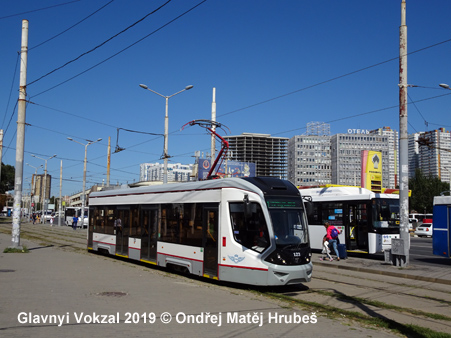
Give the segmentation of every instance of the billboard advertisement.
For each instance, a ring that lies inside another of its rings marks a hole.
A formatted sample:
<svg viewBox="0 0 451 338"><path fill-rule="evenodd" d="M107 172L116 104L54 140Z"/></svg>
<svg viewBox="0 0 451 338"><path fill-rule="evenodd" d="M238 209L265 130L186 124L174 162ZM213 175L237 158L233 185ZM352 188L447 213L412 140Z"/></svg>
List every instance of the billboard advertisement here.
<svg viewBox="0 0 451 338"><path fill-rule="evenodd" d="M255 177L255 163L241 162L228 160L223 162L217 171L216 175L223 177ZM209 172L211 168L211 163L210 159L205 159L199 158L198 163L198 179L202 180L206 179Z"/></svg>
<svg viewBox="0 0 451 338"><path fill-rule="evenodd" d="M374 192L382 192L382 152L365 150L361 150L361 187L368 189Z"/></svg>

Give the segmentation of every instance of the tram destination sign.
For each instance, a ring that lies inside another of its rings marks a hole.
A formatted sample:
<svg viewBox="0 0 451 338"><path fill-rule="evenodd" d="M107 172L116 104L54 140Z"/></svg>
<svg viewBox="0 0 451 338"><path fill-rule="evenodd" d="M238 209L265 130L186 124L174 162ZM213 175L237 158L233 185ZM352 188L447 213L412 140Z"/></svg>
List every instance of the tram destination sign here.
<svg viewBox="0 0 451 338"><path fill-rule="evenodd" d="M291 199L288 200L284 199L268 199L267 202L268 208L296 208L301 207L301 200L297 200Z"/></svg>

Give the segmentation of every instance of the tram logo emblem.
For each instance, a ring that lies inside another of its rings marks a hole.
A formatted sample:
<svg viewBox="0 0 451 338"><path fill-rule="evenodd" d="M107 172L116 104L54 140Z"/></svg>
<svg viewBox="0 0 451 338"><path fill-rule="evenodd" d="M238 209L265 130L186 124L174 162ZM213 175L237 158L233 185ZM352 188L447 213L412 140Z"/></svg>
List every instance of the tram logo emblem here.
<svg viewBox="0 0 451 338"><path fill-rule="evenodd" d="M236 254L233 256L228 255L230 256L228 256L230 260L237 264L245 259L245 257L240 257Z"/></svg>

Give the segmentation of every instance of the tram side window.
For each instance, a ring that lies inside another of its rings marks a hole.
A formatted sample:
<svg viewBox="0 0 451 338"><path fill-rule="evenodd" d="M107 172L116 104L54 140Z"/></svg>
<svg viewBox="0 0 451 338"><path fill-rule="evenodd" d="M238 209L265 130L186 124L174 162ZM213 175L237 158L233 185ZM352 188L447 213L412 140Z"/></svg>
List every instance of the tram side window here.
<svg viewBox="0 0 451 338"><path fill-rule="evenodd" d="M139 236L141 235L141 231L139 215L139 210L138 206L132 206L130 212L131 219L131 223L130 236L134 237Z"/></svg>
<svg viewBox="0 0 451 338"><path fill-rule="evenodd" d="M229 205L232 229L235 241L246 247L258 252L262 252L269 247L270 243L267 225L261 207L258 203L251 203L250 210L251 208L251 213L250 217L245 217L244 210L244 206L243 202L231 202Z"/></svg>
<svg viewBox="0 0 451 338"><path fill-rule="evenodd" d="M104 214L104 209L100 207L90 208L90 223L89 221L90 226L94 226L93 227L94 232L101 233L105 233Z"/></svg>
<svg viewBox="0 0 451 338"><path fill-rule="evenodd" d="M115 214L116 208L113 206L111 206L106 208L105 227L106 225L105 233L108 234L115 234Z"/></svg>
<svg viewBox="0 0 451 338"><path fill-rule="evenodd" d="M193 246L202 246L202 204L190 203L185 204L168 204L162 205L161 234L160 240L166 242L174 243Z"/></svg>

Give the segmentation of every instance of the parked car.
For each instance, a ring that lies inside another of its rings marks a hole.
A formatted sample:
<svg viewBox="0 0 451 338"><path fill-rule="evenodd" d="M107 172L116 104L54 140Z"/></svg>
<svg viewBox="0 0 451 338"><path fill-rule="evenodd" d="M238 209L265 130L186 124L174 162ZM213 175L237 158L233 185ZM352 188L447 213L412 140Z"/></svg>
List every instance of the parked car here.
<svg viewBox="0 0 451 338"><path fill-rule="evenodd" d="M432 219L424 219L422 224L417 227L414 233L419 237L428 236L432 237L433 235L433 224Z"/></svg>

